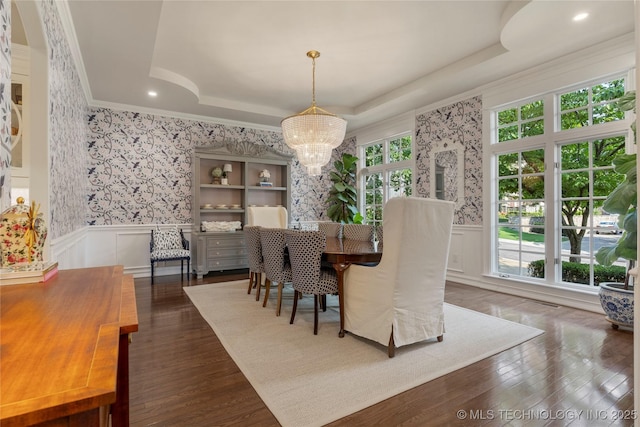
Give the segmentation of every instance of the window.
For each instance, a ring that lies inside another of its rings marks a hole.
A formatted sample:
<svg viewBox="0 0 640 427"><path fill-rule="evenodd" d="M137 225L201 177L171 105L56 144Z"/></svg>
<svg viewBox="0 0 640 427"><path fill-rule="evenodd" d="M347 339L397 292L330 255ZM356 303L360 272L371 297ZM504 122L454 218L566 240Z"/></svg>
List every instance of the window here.
<svg viewBox="0 0 640 427"><path fill-rule="evenodd" d="M560 129L564 130L604 123L624 119L624 112L618 109L615 105L615 101L624 94L624 79L618 79L583 88L561 94L559 98L560 102L559 109Z"/></svg>
<svg viewBox="0 0 640 427"><path fill-rule="evenodd" d="M543 100L535 100L522 105L502 110L497 113L498 129L498 137L497 141L501 142L524 138L544 134L544 122L543 118L544 110L544 105Z"/></svg>
<svg viewBox="0 0 640 427"><path fill-rule="evenodd" d="M498 201L497 248L498 272L502 274L511 274L523 276L530 276L529 267L531 262L535 260L544 259L544 219L545 215L544 204L544 149L498 155ZM534 221L540 217L542 221Z"/></svg>
<svg viewBox="0 0 640 427"><path fill-rule="evenodd" d="M391 198L399 196L412 196L413 170L412 145L412 138L410 134L404 134L395 137L371 143L360 147L360 158L363 166L361 170L360 185L362 189L361 209L366 223L376 226L382 223L382 214L384 203Z"/></svg>
<svg viewBox="0 0 640 427"><path fill-rule="evenodd" d="M617 218L603 211L602 206L607 196L624 177L612 171L612 159L625 152L630 132L624 113L617 108L616 101L625 93L625 78L620 78L596 82L556 93L551 93L493 111L495 123L494 144L489 148L494 166L494 196L492 212L492 271L500 276L525 278L531 282L537 281L569 287L593 286L599 284L601 268L594 259L599 247L615 238ZM621 261L619 268L625 269Z"/></svg>

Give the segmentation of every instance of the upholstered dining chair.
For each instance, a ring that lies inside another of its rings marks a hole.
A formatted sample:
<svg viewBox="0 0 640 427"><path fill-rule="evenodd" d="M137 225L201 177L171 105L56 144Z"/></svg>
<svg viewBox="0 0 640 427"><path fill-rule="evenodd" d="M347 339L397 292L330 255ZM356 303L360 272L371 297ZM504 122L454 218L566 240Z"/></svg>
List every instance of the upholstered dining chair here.
<svg viewBox="0 0 640 427"><path fill-rule="evenodd" d="M247 225L267 227L268 228L281 228L286 229L288 226L288 213L286 208L281 206L275 207L251 206L247 208Z"/></svg>
<svg viewBox="0 0 640 427"><path fill-rule="evenodd" d="M376 234L376 240L377 240L379 244L383 244L383 224L379 224L376 228L375 232Z"/></svg>
<svg viewBox="0 0 640 427"><path fill-rule="evenodd" d="M326 237L334 237L341 238L342 236L343 223L322 221L317 223L318 227L318 230L323 232Z"/></svg>
<svg viewBox="0 0 640 427"><path fill-rule="evenodd" d="M178 230L176 226L166 230L161 230L158 228L151 230L150 249L151 277L151 284L154 285L154 266L156 262L180 260L181 264L181 279L183 276L183 264L186 259L187 263L187 277L189 280L190 274L190 256L189 243L185 238L182 229Z"/></svg>
<svg viewBox="0 0 640 427"><path fill-rule="evenodd" d="M293 307L290 323L293 324L297 310L298 296L302 294L314 294L314 335L317 335L318 327L318 301L321 296L323 309L326 312L326 295L338 293L338 282L335 270L321 268L321 259L326 243L326 237L323 231L288 231L285 236L292 272L292 282L294 290Z"/></svg>
<svg viewBox="0 0 640 427"><path fill-rule="evenodd" d="M397 197L389 200L384 207L383 222L387 235L381 260L377 266L351 265L344 273L344 304L345 330L357 335L388 346L389 357L394 357L396 347L434 338L442 342L444 331L444 294L447 264L455 204L449 201L412 197Z"/></svg>
<svg viewBox="0 0 640 427"><path fill-rule="evenodd" d="M278 284L278 290L276 311L276 315L280 316L282 300L282 294L285 283L291 283L292 279L292 273L290 264L285 261L285 235L286 229L260 227L260 235L263 259L266 278L265 283L265 291L263 307L266 306L269 296L271 286L274 282Z"/></svg>
<svg viewBox="0 0 640 427"><path fill-rule="evenodd" d="M250 294L252 288L256 288L256 301L260 300L261 281L262 275L265 271L263 259L260 232L261 227L257 226L244 226L245 243L248 256L248 260L250 275L249 287L247 293Z"/></svg>
<svg viewBox="0 0 640 427"><path fill-rule="evenodd" d="M359 240L370 241L374 241L374 227L369 224L343 224L343 237L347 239Z"/></svg>

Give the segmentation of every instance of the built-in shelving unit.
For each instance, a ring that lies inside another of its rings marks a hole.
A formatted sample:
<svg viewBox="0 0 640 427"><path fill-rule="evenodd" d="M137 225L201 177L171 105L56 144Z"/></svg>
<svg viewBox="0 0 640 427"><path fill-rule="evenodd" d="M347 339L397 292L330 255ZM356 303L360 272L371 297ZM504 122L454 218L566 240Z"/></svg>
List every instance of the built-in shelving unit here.
<svg viewBox="0 0 640 427"><path fill-rule="evenodd" d="M243 230L219 232L205 231L203 222L225 222L238 221L243 228L247 221L247 206L284 206L290 211L291 200L290 181L292 156L278 152L268 147L243 142L239 143L225 143L196 148L193 158L193 205L192 255L194 271L198 278L211 271L220 271L248 267ZM227 184L218 183L220 177L214 177L211 172L216 168L224 169L224 165L230 165L232 170L226 174ZM260 172L266 169L270 172L270 186L261 185Z"/></svg>

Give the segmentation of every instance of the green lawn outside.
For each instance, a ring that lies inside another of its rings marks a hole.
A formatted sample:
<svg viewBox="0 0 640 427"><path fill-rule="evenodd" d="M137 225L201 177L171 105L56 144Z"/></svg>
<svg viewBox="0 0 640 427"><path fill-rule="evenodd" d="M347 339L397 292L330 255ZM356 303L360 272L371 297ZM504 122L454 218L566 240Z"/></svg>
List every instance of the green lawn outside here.
<svg viewBox="0 0 640 427"><path fill-rule="evenodd" d="M512 240L520 240L519 231L515 229L504 227L499 227L499 238L502 238ZM543 234L523 232L522 235L522 240L524 241L538 243L544 243L544 236Z"/></svg>

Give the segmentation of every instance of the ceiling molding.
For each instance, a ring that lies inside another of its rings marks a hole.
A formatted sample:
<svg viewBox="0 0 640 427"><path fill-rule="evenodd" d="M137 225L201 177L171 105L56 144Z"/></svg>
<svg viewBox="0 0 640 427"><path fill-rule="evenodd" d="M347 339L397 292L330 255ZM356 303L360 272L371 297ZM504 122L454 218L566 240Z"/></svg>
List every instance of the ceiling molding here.
<svg viewBox="0 0 640 427"><path fill-rule="evenodd" d="M279 127L263 125L252 123L221 119L208 116L190 114L173 111L149 108L131 105L114 103L101 101L92 101L88 106L94 108L103 108L126 112L132 112L153 115L170 118L178 118L187 120L217 124L228 126L238 127L275 132L281 134L283 130Z"/></svg>

